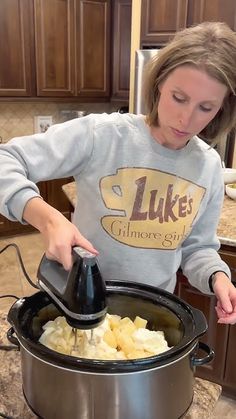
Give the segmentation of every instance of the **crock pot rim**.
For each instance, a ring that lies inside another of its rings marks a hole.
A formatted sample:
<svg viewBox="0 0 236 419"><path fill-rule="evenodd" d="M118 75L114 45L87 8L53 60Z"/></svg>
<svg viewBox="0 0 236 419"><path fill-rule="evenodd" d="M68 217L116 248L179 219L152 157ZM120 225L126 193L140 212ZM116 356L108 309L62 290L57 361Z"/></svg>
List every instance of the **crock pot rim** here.
<svg viewBox="0 0 236 419"><path fill-rule="evenodd" d="M170 359L183 353L198 337L204 333L207 327L205 322L205 329L197 333L195 329L192 332L191 336L184 335L180 343L161 354L155 356L133 360L94 360L82 358L78 358L61 354L46 347L38 342L36 343L20 333L19 317L15 313L20 311L25 304L39 295L48 296L41 291L30 296L22 298L16 301L11 308L8 315L8 320L11 324L20 342L38 356L49 358L53 364L63 364L68 363L76 368L81 367L89 369L97 368L118 369L123 370L123 368L128 369L142 369L153 368L153 363L157 364L166 363ZM195 315L200 311L195 309L176 296L161 289L152 286L130 282L126 283L123 281L111 280L106 282L107 290L108 294L117 292L124 293L130 290L139 294L139 292L145 293L144 295L149 298L156 301L164 306L166 302L177 304L176 310L171 309L169 303L166 308L173 311L176 316L182 320L178 312L184 310L193 320ZM48 302L52 301L48 297ZM38 312L36 310L34 314Z"/></svg>
<svg viewBox="0 0 236 419"><path fill-rule="evenodd" d="M54 356L52 360L47 356L44 360L44 357L40 356L39 351L32 351L28 346L26 341L21 342L19 336L18 339L23 349L42 361L50 364L56 367L78 371L82 371L86 373L117 374L133 373L156 369L177 362L188 354L192 353L196 350L198 343L197 339L190 343L179 353L174 354L175 356L168 358L164 361L160 362L156 359L159 356L132 360L124 360L122 361L118 360L114 361L104 360L95 360L71 357L72 356L67 356L67 358L73 358L71 363L65 363L64 361L63 354L60 354L47 348L52 354L62 355L62 359L58 362L59 358L58 356L55 362ZM150 361L146 363L139 362L147 360ZM43 347L40 343L39 345Z"/></svg>

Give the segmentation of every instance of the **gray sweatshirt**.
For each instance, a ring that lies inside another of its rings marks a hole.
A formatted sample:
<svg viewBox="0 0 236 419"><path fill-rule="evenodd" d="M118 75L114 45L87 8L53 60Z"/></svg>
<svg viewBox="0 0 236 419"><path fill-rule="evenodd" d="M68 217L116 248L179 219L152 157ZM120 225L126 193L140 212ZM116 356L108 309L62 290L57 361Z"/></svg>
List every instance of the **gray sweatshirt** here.
<svg viewBox="0 0 236 419"><path fill-rule="evenodd" d="M219 243L216 232L224 195L224 189L220 158L217 152L197 137L193 137L183 149L175 150L166 148L153 139L142 115L135 115L114 113L110 115L104 114L91 114L85 117L52 126L46 133L16 138L0 146L0 212L11 220L18 220L23 222L22 215L26 202L39 194L36 183L40 181L73 176L77 185L78 201L73 220L83 235L92 242L99 252L98 260L104 279L116 279L144 283L163 288L172 293L175 287L177 270L181 266L190 283L205 293L210 293L208 281L211 274L216 271L224 271L230 278L230 269L218 256Z"/></svg>

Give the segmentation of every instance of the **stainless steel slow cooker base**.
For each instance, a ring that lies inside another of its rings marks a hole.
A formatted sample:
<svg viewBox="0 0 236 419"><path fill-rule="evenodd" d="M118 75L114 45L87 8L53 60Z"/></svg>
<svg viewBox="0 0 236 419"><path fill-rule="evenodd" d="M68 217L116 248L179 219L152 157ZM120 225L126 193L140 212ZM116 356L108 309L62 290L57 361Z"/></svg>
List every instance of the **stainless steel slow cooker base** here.
<svg viewBox="0 0 236 419"><path fill-rule="evenodd" d="M58 353L40 344L38 340L42 333L44 324L61 314L45 293L41 292L19 300L12 306L8 314L8 320L12 325L8 338L20 347L23 385L23 390L28 404L39 417L45 419L178 419L183 416L191 404L193 396L194 372L195 366L204 364L212 359L212 350L197 340L207 329L206 319L203 314L172 294L157 288L140 284L114 280L106 282L108 312L133 319L139 314L148 321L147 327L151 330L162 330L171 349L159 355L135 360L102 360L78 358ZM204 345L203 350L209 355L200 359L195 356L198 345ZM16 338L11 335L16 333Z"/></svg>
<svg viewBox="0 0 236 419"><path fill-rule="evenodd" d="M65 369L49 364L30 354L21 346L23 389L29 407L33 406L33 411L43 419L163 419L178 419L187 411L191 404L193 396L193 386L194 378L189 359L188 353L184 354L182 358L165 366L141 372L114 374L99 374Z"/></svg>

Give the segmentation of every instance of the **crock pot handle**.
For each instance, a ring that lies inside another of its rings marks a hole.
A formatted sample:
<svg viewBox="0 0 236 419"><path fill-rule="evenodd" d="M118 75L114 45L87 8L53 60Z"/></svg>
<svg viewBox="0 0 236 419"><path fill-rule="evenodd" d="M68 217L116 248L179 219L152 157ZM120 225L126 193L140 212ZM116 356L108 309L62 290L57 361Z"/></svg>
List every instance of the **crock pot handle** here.
<svg viewBox="0 0 236 419"><path fill-rule="evenodd" d="M198 337L202 335L206 332L207 328L207 323L206 318L202 311L191 306L191 308L192 314L194 318L194 322L196 327L195 331L196 337Z"/></svg>
<svg viewBox="0 0 236 419"><path fill-rule="evenodd" d="M7 332L7 337L9 341L13 344L18 347L18 350L20 350L20 344L17 338L14 336L13 335L15 332L13 327L11 327Z"/></svg>
<svg viewBox="0 0 236 419"><path fill-rule="evenodd" d="M195 357L196 351L195 352L191 357L191 362L194 367L200 366L210 362L214 357L214 351L206 344L202 342L198 342L197 350L199 349L207 353L207 354L205 357L201 358L197 358Z"/></svg>

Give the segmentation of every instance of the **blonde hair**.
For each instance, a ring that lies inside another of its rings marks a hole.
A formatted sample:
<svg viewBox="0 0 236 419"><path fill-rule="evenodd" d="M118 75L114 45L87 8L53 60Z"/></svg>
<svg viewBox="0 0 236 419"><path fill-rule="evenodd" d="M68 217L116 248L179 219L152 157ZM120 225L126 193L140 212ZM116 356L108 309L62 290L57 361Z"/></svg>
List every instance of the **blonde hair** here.
<svg viewBox="0 0 236 419"><path fill-rule="evenodd" d="M159 99L159 86L174 69L182 65L189 64L203 70L210 76L227 86L228 92L224 100L221 108L213 119L199 134L203 137L208 140L214 139L222 134L228 134L236 125L236 33L231 30L225 23L219 22L205 22L183 30L177 33L172 41L163 48L158 53L150 62L147 66L143 92L147 110L147 122L151 125L158 126L158 116L157 111Z"/></svg>

